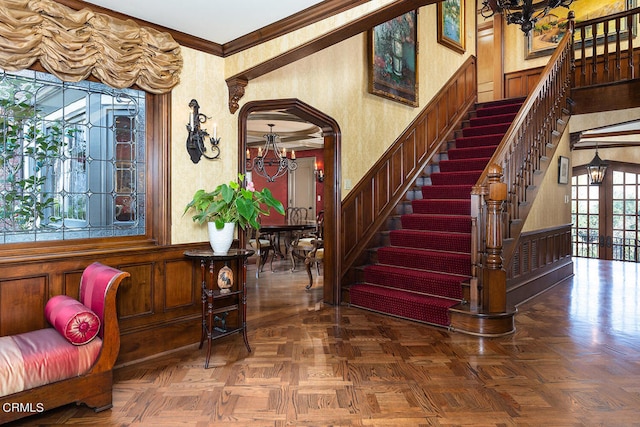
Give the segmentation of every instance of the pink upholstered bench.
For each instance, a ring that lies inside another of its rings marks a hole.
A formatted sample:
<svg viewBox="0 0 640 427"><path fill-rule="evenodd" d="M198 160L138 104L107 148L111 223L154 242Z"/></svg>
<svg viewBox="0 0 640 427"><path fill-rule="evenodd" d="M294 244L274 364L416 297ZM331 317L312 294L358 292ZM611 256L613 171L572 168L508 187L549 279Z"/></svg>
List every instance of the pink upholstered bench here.
<svg viewBox="0 0 640 427"><path fill-rule="evenodd" d="M110 408L112 404L112 369L118 354L120 341L115 302L118 286L128 273L94 262L84 270L81 280L79 301L63 295L51 297L46 306L44 314L53 327L0 338L0 424L70 403L83 403L98 411Z"/></svg>

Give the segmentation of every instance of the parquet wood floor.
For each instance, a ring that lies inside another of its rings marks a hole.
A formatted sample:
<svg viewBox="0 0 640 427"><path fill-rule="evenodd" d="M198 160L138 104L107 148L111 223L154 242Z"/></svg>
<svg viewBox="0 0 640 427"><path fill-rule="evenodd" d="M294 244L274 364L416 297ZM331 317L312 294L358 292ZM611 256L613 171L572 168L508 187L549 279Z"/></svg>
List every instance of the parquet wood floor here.
<svg viewBox="0 0 640 427"><path fill-rule="evenodd" d="M239 334L214 343L210 369L203 369L205 353L196 346L115 370L114 408L97 415L85 407L67 406L23 421L18 425L167 426L554 426L640 426L640 292L638 264L575 259L575 277L519 307L516 334L499 338L477 338L344 306L332 307L321 304L321 277L312 290L304 291L305 272L291 273L282 266L275 273L263 273L257 284L253 278L249 286L248 312L249 339L253 352L249 355Z"/></svg>

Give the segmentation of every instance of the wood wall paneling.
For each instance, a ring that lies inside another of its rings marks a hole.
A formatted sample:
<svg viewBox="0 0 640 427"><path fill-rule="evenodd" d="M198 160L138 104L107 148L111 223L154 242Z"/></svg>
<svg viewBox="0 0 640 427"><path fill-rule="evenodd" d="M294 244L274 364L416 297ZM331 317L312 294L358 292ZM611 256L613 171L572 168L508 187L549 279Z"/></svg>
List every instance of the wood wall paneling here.
<svg viewBox="0 0 640 427"><path fill-rule="evenodd" d="M391 191L395 194L398 190L399 187L403 182L404 175L402 170L403 166L403 161L402 157L403 149L402 144L393 150L392 156L390 160L391 164Z"/></svg>
<svg viewBox="0 0 640 427"><path fill-rule="evenodd" d="M118 292L117 301L121 339L121 346L117 364L129 362L198 342L200 337L201 302L199 297L200 281L194 277L192 261L182 256L185 250L203 248L203 244L190 244L125 250L103 250L71 257L67 254L53 255L46 261L22 259L9 260L4 259L0 264L0 313L0 335L10 335L42 328L48 326L44 314L44 306L51 296L64 294L77 298L80 278L85 267L95 260L131 273L131 277L122 282Z"/></svg>
<svg viewBox="0 0 640 427"><path fill-rule="evenodd" d="M12 335L46 327L46 322L44 319L44 308L48 298L48 275L40 275L36 276L10 279L0 281L0 335Z"/></svg>
<svg viewBox="0 0 640 427"><path fill-rule="evenodd" d="M169 260L164 264L165 298L164 309L165 311L192 306L198 302L200 297L200 282L198 278L194 273L196 273L194 264L188 265L181 261L173 260Z"/></svg>
<svg viewBox="0 0 640 427"><path fill-rule="evenodd" d="M538 82L541 74L545 67L532 68L534 69L523 70L511 73L505 74L505 80L504 84L505 88L505 97L508 98L525 97L534 89Z"/></svg>
<svg viewBox="0 0 640 427"><path fill-rule="evenodd" d="M79 294L80 282L83 271L81 269L76 271L71 271L63 273L63 288L60 293L70 296L75 299L79 299Z"/></svg>
<svg viewBox="0 0 640 427"><path fill-rule="evenodd" d="M404 166L403 167L403 182L411 176L415 171L417 164L417 158L418 156L416 142L416 131L414 128L409 134L406 139L406 141L403 145L404 148L403 153Z"/></svg>
<svg viewBox="0 0 640 427"><path fill-rule="evenodd" d="M553 286L559 282L573 275L573 266L571 250L571 224L556 227L529 232L521 235L510 266L507 270L507 298L509 306L516 306Z"/></svg>
<svg viewBox="0 0 640 427"><path fill-rule="evenodd" d="M376 214L379 215L387 206L390 200L389 175L389 167L385 167L377 171L376 175L375 180L378 184L376 187L376 193L375 206L377 206Z"/></svg>
<svg viewBox="0 0 640 427"><path fill-rule="evenodd" d="M121 284L119 289L117 302L119 317L121 321L132 317L136 317L153 314L154 310L154 297L153 274L154 262L149 263L129 265L125 264L120 264L118 268L131 274L131 277L124 280Z"/></svg>

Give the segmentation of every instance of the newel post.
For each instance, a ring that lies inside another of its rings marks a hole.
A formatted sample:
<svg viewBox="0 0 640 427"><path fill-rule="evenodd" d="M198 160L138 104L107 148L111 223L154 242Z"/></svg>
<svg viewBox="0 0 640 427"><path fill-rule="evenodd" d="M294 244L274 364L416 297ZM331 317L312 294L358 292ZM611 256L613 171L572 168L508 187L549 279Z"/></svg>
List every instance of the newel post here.
<svg viewBox="0 0 640 427"><path fill-rule="evenodd" d="M506 272L503 268L503 259L502 255L503 245L503 204L507 197L507 186L502 181L503 170L499 165L493 164L489 166L488 181L488 193L485 197L487 207L486 230L486 254L483 272L482 301L483 311L491 313L501 313L506 312Z"/></svg>

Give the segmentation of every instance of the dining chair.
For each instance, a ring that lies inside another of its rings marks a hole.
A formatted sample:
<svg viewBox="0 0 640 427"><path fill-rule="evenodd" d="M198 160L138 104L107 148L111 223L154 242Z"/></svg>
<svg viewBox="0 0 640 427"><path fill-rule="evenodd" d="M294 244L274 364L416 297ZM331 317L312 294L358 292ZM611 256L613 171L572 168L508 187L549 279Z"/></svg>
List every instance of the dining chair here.
<svg viewBox="0 0 640 427"><path fill-rule="evenodd" d="M291 271L294 271L296 267L296 260L306 260L307 255L316 248L314 241L324 238L323 237L324 212L322 210L316 218L316 228L309 233L298 232L293 238L290 245L290 256L292 263L292 267Z"/></svg>
<svg viewBox="0 0 640 427"><path fill-rule="evenodd" d="M259 229L256 230L250 227L252 236L249 240L249 244L252 249L256 251L256 278L259 278L259 274L263 271L265 263L269 256L269 255L274 249L272 236L261 234ZM271 271L273 271L273 255L272 253L270 264Z"/></svg>
<svg viewBox="0 0 640 427"><path fill-rule="evenodd" d="M312 240L313 249L309 252L306 255L304 263L305 263L305 268L307 272L309 281L305 288L305 289L309 290L313 285L313 278L311 270L312 268L312 264L316 265L317 274L320 275L320 270L319 265L323 262L324 254L324 242L322 238Z"/></svg>
<svg viewBox="0 0 640 427"><path fill-rule="evenodd" d="M309 211L307 208L299 207L288 207L286 211L286 222L289 224L300 224L305 223L308 219L308 215Z"/></svg>

